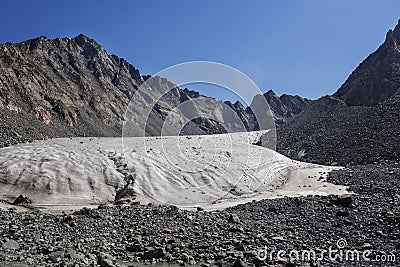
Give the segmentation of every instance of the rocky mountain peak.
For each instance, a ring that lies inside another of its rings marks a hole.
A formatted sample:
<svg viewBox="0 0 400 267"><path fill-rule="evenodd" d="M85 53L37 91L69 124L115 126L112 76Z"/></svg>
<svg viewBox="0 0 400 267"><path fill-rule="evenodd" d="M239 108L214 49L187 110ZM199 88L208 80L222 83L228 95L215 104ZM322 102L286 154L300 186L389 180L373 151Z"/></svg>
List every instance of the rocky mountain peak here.
<svg viewBox="0 0 400 267"><path fill-rule="evenodd" d="M384 44L395 47L398 47L400 44L400 19L398 23L396 26L393 30L389 30L386 35L386 38Z"/></svg>
<svg viewBox="0 0 400 267"><path fill-rule="evenodd" d="M92 50L93 53L95 51L100 52L105 52L104 50L95 40L88 37L81 33L72 39L72 41L76 42L77 44L85 50Z"/></svg>
<svg viewBox="0 0 400 267"><path fill-rule="evenodd" d="M400 39L399 37L400 35L400 19L399 19L397 24L393 30L393 32L397 39Z"/></svg>
<svg viewBox="0 0 400 267"><path fill-rule="evenodd" d="M44 36L14 44L0 45L0 108L18 112L20 117L28 117L33 115L37 120L61 135L118 135L123 115L130 97L142 82L142 77L138 71L124 60L110 55L94 40L82 34L74 38L62 38L48 39Z"/></svg>
<svg viewBox="0 0 400 267"><path fill-rule="evenodd" d="M268 90L265 94L264 92L264 97L268 98L266 99L278 98L278 97L274 91L272 90Z"/></svg>
<svg viewBox="0 0 400 267"><path fill-rule="evenodd" d="M274 115L277 125L280 125L298 114L311 104L312 101L309 100L296 95L296 96L284 94L279 97L273 90L269 90L263 95L269 104L272 112Z"/></svg>
<svg viewBox="0 0 400 267"><path fill-rule="evenodd" d="M252 113L251 112L250 110L246 110L246 108L240 101L236 101L236 102L232 104L232 102L228 101L224 101L224 104L228 106L233 110L239 115L239 117L243 116L247 116Z"/></svg>
<svg viewBox="0 0 400 267"><path fill-rule="evenodd" d="M72 38L78 42L85 43L96 43L97 45L97 42L93 39L87 36L82 33L78 34L76 37Z"/></svg>
<svg viewBox="0 0 400 267"><path fill-rule="evenodd" d="M370 106L384 103L391 97L400 92L400 22L393 30L389 30L387 34L384 43L373 53L366 58L352 73L345 82L334 95L336 97L346 102L346 104L354 106Z"/></svg>
<svg viewBox="0 0 400 267"><path fill-rule="evenodd" d="M245 110L245 108L241 102L240 101L236 101L233 105L237 110Z"/></svg>

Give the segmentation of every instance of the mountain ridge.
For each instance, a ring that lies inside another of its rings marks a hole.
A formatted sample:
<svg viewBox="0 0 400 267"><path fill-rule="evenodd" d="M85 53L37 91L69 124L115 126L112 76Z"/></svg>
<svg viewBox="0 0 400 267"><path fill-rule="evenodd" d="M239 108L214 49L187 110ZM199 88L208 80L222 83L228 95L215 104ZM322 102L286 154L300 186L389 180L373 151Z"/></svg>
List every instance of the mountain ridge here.
<svg viewBox="0 0 400 267"><path fill-rule="evenodd" d="M98 42L82 34L72 38L62 38L48 39L43 36L13 44L9 42L0 45L0 123L4 126L1 134L2 140L0 146L26 141L56 137L81 136L120 136L126 110L133 93L152 76L141 74L139 70L122 58L108 53ZM207 97L186 88L181 89L166 79L159 77L153 77L152 81L164 87L164 82L170 88L177 88L167 93L160 101L158 107L163 107L154 110L151 114L149 129L149 134L154 135L160 134L160 126L165 117L165 113L184 101L201 97ZM200 118L194 121L194 125L187 127L187 133L220 133L224 132L219 124L206 118ZM248 107L242 107L237 103L231 104L227 105L234 110L248 130L256 129L255 119ZM210 97L220 107L222 102ZM19 121L19 126L14 125L14 121Z"/></svg>

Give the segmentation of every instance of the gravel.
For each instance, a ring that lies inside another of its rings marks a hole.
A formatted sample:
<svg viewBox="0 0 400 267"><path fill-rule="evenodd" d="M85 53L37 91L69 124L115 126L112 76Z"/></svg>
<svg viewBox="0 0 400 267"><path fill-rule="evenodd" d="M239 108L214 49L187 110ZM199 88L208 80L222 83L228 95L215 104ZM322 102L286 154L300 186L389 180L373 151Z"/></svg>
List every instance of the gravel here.
<svg viewBox="0 0 400 267"><path fill-rule="evenodd" d="M392 103L370 107L358 106L350 106L337 99L327 96L316 101L304 111L298 115L291 121L277 129L277 151L291 158L314 163L342 166L368 164L385 160L398 161L400 157L400 145L398 141L400 136L400 128L396 126L400 124L400 99L394 99Z"/></svg>
<svg viewBox="0 0 400 267"><path fill-rule="evenodd" d="M116 206L102 205L93 210L85 208L70 214L54 214L37 211L29 212L17 212L13 210L0 211L0 263L4 266L17 263L26 265L67 266L134 266L143 262L171 262L175 264L205 266L318 266L316 262L303 261L301 258L289 264L289 259L279 259L275 256L262 260L260 252L266 248L269 253L274 250L311 250L335 248L340 239L347 243L344 249L371 250L370 258L380 255L394 255L398 260L400 245L399 223L400 219L400 166L396 163L380 163L354 167L332 172L327 179L331 182L348 185L355 195L348 196L314 196L265 200L240 205L221 211L211 212L182 210L173 206L141 205L137 202ZM340 266L339 262L324 258L321 266ZM356 266L362 263L354 261L350 262L342 261L349 266ZM396 262L388 262L378 263L387 266L398 266Z"/></svg>

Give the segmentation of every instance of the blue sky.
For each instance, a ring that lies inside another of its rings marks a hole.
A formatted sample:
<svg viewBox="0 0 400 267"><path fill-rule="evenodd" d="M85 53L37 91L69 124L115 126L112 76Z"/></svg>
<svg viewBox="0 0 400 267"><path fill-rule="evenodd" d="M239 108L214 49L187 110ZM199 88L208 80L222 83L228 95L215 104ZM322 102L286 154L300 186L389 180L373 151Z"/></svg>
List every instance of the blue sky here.
<svg viewBox="0 0 400 267"><path fill-rule="evenodd" d="M74 37L81 32L96 40L109 52L124 58L140 70L142 74L153 74L174 64L196 60L207 60L223 63L239 69L252 78L263 91L272 89L278 93L296 94L313 99L335 92L359 63L382 43L388 30L394 27L400 17L400 0L387 0L377 1L363 0L245 1L179 1L175 0L163 1L98 1L49 1L45 0L31 1L12 0L2 2L2 14L0 18L0 42L17 42L43 35L49 38L62 37ZM196 85L191 87L208 95L224 100L234 100L234 96L217 87Z"/></svg>

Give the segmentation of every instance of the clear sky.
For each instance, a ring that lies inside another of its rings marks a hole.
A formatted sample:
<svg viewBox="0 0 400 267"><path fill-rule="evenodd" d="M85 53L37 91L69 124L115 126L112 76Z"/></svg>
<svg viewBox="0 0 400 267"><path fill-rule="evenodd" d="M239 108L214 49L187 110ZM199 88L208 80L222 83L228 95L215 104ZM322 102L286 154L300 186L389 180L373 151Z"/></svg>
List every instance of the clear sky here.
<svg viewBox="0 0 400 267"><path fill-rule="evenodd" d="M74 37L81 32L96 40L109 52L124 58L140 70L142 74L153 74L169 66L179 63L196 60L208 60L226 64L245 72L264 91L272 89L279 94L285 93L295 94L314 99L324 95L334 93L357 65L383 42L387 31L395 26L400 16L400 1L396 0L318 0L242 1L202 0L196 1L158 0L129 1L73 0L64 1L48 0L27 1L17 0L6 0L1 3L0 30L0 42L17 42L43 35L49 38L62 37ZM208 95L224 100L234 98L224 90L213 87L194 86L194 88Z"/></svg>

